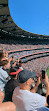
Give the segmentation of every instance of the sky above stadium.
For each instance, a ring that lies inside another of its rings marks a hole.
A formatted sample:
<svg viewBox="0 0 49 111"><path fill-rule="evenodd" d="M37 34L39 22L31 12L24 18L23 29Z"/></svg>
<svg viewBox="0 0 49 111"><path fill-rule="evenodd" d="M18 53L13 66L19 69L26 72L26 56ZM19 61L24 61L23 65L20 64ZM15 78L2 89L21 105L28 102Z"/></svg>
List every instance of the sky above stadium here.
<svg viewBox="0 0 49 111"><path fill-rule="evenodd" d="M14 22L21 28L25 30L33 33L42 34L49 35L49 0L9 0L9 4L8 2L9 6L9 8L11 16Z"/></svg>

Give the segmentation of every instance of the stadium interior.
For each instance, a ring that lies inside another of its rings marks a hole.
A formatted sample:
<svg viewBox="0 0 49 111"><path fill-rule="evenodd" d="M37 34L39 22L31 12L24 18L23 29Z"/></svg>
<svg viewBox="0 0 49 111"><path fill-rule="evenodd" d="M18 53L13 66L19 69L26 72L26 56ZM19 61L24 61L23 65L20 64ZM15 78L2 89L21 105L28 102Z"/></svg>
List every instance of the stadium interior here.
<svg viewBox="0 0 49 111"><path fill-rule="evenodd" d="M32 72L35 72L36 74L36 80L37 80L39 75L40 75L42 70L44 70L47 74L49 78L49 36L47 35L41 35L33 33L28 32L24 30L17 26L17 24L15 24L10 14L8 3L8 0L0 0L0 53L1 51L1 50L5 50L8 54L8 58L11 58L13 56L15 61L16 58L16 60L20 59L23 64L23 68ZM10 111L15 111L14 109ZM7 110L2 110L5 111L9 111ZM44 87L45 89L45 86ZM46 89L45 90L46 92Z"/></svg>

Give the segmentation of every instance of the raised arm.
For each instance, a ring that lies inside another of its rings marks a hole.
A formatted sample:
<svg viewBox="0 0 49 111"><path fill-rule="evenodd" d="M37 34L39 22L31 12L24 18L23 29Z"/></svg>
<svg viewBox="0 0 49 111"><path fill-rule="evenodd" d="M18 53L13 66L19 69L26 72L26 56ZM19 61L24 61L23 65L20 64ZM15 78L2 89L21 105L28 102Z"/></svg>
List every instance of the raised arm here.
<svg viewBox="0 0 49 111"><path fill-rule="evenodd" d="M39 76L38 79L38 80L35 86L31 91L32 93L36 93L39 85L41 83L40 78Z"/></svg>
<svg viewBox="0 0 49 111"><path fill-rule="evenodd" d="M45 80L47 92L46 95L46 102L45 106L49 105L47 103L47 97L49 94L49 82L48 77L49 76L45 75Z"/></svg>

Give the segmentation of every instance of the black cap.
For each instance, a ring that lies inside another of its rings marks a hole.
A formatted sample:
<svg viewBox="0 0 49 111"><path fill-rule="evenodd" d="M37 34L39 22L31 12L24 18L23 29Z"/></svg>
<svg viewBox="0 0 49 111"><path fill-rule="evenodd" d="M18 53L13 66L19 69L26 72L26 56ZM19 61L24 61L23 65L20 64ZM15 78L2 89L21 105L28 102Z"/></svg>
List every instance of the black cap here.
<svg viewBox="0 0 49 111"><path fill-rule="evenodd" d="M25 69L23 70L22 71L18 73L17 80L18 78L19 83L25 83L28 79L33 78L35 77L34 73L28 70Z"/></svg>

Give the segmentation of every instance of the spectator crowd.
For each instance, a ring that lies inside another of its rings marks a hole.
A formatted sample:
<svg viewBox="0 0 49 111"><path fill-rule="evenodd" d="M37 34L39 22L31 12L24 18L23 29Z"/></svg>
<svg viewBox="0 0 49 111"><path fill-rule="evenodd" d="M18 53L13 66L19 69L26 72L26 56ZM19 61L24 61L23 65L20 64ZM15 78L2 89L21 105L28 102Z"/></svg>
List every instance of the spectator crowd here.
<svg viewBox="0 0 49 111"><path fill-rule="evenodd" d="M4 47L3 51L1 47L0 52L0 111L10 111L8 110L13 111L48 111L49 109L49 79L46 73L45 66L46 68L46 64L48 66L48 59L47 57L47 61L45 64L44 61L45 60L46 62L46 58L44 59L42 57L40 61L41 65L43 60L44 65L41 68L40 65L37 61L36 59L36 64L33 60L33 63L31 62L31 63L29 62L25 64L22 63L21 59L17 58L14 58L14 57L12 54L9 58L7 50L6 51ZM44 68L45 73L45 77L43 80L42 75L42 68ZM33 64L33 68L32 69L29 67L32 67L32 64Z"/></svg>

